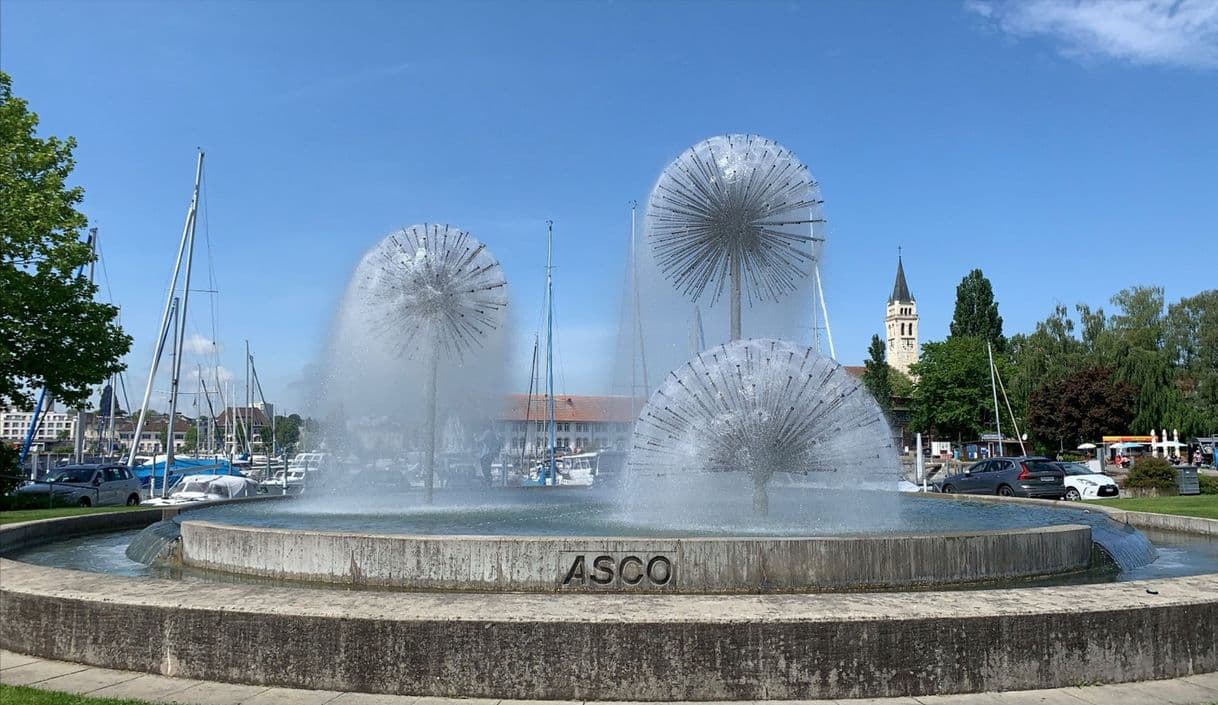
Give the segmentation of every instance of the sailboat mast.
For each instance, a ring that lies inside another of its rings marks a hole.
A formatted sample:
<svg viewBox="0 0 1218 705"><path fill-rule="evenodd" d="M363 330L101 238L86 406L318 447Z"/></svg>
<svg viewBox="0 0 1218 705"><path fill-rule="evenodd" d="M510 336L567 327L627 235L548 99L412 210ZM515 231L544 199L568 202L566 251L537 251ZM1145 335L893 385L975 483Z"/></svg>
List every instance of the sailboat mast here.
<svg viewBox="0 0 1218 705"><path fill-rule="evenodd" d="M168 414L166 420L166 462L161 490L163 496L167 496L170 472L175 460L174 430L176 423L178 387L178 372L180 364L183 341L180 331L180 323L184 318L181 307L175 299L175 310L173 320L173 333L171 369L172 375Z"/></svg>
<svg viewBox="0 0 1218 705"><path fill-rule="evenodd" d="M118 378L117 374L112 374L111 379L111 392L108 412L107 439L104 457L109 458L113 450L115 443L116 412L118 389Z"/></svg>
<svg viewBox="0 0 1218 705"><path fill-rule="evenodd" d="M192 453L194 458L199 459L200 447L203 436L203 428L204 422L200 401L203 391L203 380L201 370L201 365L197 365L197 379L196 392L193 406L195 415L195 427L196 437Z"/></svg>
<svg viewBox="0 0 1218 705"><path fill-rule="evenodd" d="M547 382L548 460L548 480L551 485L557 485L555 453L556 434L553 372L553 306L552 283L552 220L547 220L547 255L546 278L547 324Z"/></svg>
<svg viewBox="0 0 1218 705"><path fill-rule="evenodd" d="M84 459L84 449L85 423L86 415L83 405L77 411L74 439L74 461L81 464ZM94 284L94 269L97 256L97 228L95 227L89 230L89 243L92 255L88 265L89 271L89 283Z"/></svg>
<svg viewBox="0 0 1218 705"><path fill-rule="evenodd" d="M245 417L246 419L244 431L245 450L248 455L252 456L251 434L252 430L252 406L250 378L251 374L251 362L249 340L245 340L246 360L246 390Z"/></svg>
<svg viewBox="0 0 1218 705"><path fill-rule="evenodd" d="M189 240L187 246L186 261L181 304L176 314L175 331L175 344L171 383L167 439L166 480L162 487L163 493L167 493L168 477L175 455L174 429L176 425L176 414L184 347L187 313L190 291L197 216L198 192L196 187L188 217Z"/></svg>
<svg viewBox="0 0 1218 705"><path fill-rule="evenodd" d="M991 374L991 379L996 426L999 448L999 455L1004 455L1003 444L1003 439L1001 431L1000 416L998 401L997 383L995 378L996 372L993 360L992 349L992 345L987 341L987 351Z"/></svg>
<svg viewBox="0 0 1218 705"><path fill-rule="evenodd" d="M634 328L638 343L638 352L642 375L643 398L649 397L649 379L647 365L641 313L641 298L638 277L638 265L636 241L636 219L637 201L631 201L631 278L634 313ZM631 395L636 394L632 388ZM634 353L632 349L632 365ZM632 386L634 380L632 375Z"/></svg>
<svg viewBox="0 0 1218 705"><path fill-rule="evenodd" d="M524 434L521 450L520 466L523 472L525 466L525 459L529 444L529 432L532 419L531 420L532 401L536 387L538 372L539 338L535 335L535 342L532 355L532 360L528 393L526 399L526 406Z"/></svg>
<svg viewBox="0 0 1218 705"><path fill-rule="evenodd" d="M817 292L824 323L831 358L836 361L836 356L828 314L823 289L819 268L819 262L814 266L814 273L816 282ZM819 338L818 336L817 348L819 353Z"/></svg>
<svg viewBox="0 0 1218 705"><path fill-rule="evenodd" d="M145 424L153 385L163 351L164 344L169 328L170 311L174 303L178 279L181 272L183 256L189 242L193 242L193 225L198 203L204 155L200 150L197 157L196 172L192 197L180 241L174 269L163 312L157 346L149 373L142 401L140 415L137 422L127 462L128 467L134 467L136 454L140 437Z"/></svg>

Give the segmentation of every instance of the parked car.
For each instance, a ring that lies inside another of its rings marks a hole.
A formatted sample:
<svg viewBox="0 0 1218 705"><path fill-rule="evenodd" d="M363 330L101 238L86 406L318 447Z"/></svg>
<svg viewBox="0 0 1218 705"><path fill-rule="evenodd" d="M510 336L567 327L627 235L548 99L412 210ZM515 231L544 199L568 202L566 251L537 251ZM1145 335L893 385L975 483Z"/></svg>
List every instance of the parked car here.
<svg viewBox="0 0 1218 705"><path fill-rule="evenodd" d="M85 507L108 505L138 505L141 499L140 482L126 466L115 464L80 464L54 468L41 480L29 483L17 489L15 494L27 496L47 495L52 493L57 504L72 504Z"/></svg>
<svg viewBox="0 0 1218 705"><path fill-rule="evenodd" d="M1113 479L1082 464L1071 462L1054 462L1065 472L1066 500L1075 501L1120 496L1119 487Z"/></svg>
<svg viewBox="0 0 1218 705"><path fill-rule="evenodd" d="M939 491L946 493L984 494L1051 499L1063 499L1067 492L1064 481L1065 473L1057 464L1047 458L1034 456L998 457L981 461L941 478L936 478L935 484Z"/></svg>

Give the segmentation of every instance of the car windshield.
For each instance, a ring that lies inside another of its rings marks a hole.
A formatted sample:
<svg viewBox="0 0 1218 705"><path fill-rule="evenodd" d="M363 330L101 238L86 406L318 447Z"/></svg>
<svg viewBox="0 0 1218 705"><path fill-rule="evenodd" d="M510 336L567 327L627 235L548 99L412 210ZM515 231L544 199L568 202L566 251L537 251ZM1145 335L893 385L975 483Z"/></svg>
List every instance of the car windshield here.
<svg viewBox="0 0 1218 705"><path fill-rule="evenodd" d="M48 477L48 482L87 483L92 479L95 469L93 468L63 468L52 471Z"/></svg>
<svg viewBox="0 0 1218 705"><path fill-rule="evenodd" d="M1089 468L1076 463L1060 463L1059 465L1067 475L1075 476L1084 475L1090 475L1097 474L1096 472Z"/></svg>

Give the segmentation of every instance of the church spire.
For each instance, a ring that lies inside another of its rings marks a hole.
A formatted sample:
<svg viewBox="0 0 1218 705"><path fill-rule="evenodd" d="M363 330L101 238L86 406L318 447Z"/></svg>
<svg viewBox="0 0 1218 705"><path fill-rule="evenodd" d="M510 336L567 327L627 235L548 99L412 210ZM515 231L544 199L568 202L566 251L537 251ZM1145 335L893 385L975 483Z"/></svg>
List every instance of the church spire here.
<svg viewBox="0 0 1218 705"><path fill-rule="evenodd" d="M902 258L899 251L898 260L898 266L893 290L888 303L901 302L909 302L916 301L909 291L904 272Z"/></svg>

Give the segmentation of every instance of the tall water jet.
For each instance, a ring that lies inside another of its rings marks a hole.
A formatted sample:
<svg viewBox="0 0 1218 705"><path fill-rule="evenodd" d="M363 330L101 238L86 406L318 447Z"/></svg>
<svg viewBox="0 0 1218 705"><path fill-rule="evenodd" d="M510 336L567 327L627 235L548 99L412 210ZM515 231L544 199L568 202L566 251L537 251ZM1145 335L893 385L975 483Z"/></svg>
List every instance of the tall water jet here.
<svg viewBox="0 0 1218 705"><path fill-rule="evenodd" d="M793 292L817 261L819 237L813 228L824 222L818 186L805 167L791 152L774 141L755 135L733 134L709 138L689 148L665 169L652 191L647 214L652 250L663 273L683 295L696 302L710 289L713 303L730 287L730 340L741 338L741 298L747 295L749 302L776 300Z"/></svg>
<svg viewBox="0 0 1218 705"><path fill-rule="evenodd" d="M743 473L751 478L754 514L765 515L769 509L768 485L775 474L787 475L794 483L846 489L895 489L899 466L892 434L881 409L859 381L837 363L806 347L773 338L729 342L697 355L669 375L648 401L635 425L631 457L632 474L666 476L694 473Z"/></svg>
<svg viewBox="0 0 1218 705"><path fill-rule="evenodd" d="M425 502L433 501L436 451L437 382L440 353L457 362L472 349L481 345L485 336L501 325L507 304L506 286L499 263L486 246L465 231L449 225L425 224L411 226L388 236L364 260L371 265L361 286L365 302L380 320L388 334L396 337L397 352L411 359L422 357L425 366L423 464Z"/></svg>

